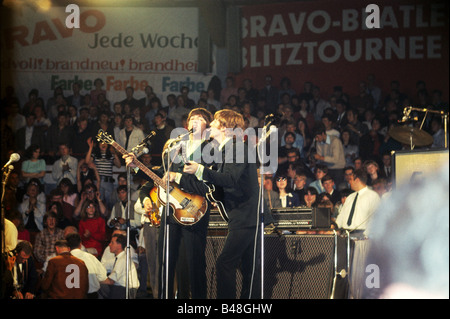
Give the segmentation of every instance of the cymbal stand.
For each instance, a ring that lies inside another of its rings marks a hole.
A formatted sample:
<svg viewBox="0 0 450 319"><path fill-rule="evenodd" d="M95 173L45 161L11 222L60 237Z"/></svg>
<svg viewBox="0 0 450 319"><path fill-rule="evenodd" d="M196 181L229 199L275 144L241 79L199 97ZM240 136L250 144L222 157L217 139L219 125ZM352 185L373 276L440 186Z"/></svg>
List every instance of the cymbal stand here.
<svg viewBox="0 0 450 319"><path fill-rule="evenodd" d="M415 146L413 143L412 130L410 130L410 149L413 150Z"/></svg>
<svg viewBox="0 0 450 319"><path fill-rule="evenodd" d="M448 135L448 112L441 111L424 108L406 107L410 110L408 111L414 111L423 112L426 114L425 115L420 126L420 130L423 127L427 114L430 113L441 115L441 116L444 120L444 126L445 144L445 148L448 148L448 138L447 133ZM412 135L410 138L411 138L412 141Z"/></svg>

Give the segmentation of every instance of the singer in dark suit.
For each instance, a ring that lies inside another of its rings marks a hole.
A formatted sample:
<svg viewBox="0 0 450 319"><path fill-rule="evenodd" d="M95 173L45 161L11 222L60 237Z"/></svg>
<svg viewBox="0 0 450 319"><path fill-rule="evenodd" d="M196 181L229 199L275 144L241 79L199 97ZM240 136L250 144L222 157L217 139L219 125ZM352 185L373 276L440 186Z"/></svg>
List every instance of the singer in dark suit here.
<svg viewBox="0 0 450 319"><path fill-rule="evenodd" d="M190 296L180 295L180 291L184 291L185 283L178 280L179 298L206 299L207 294L206 277L206 259L205 254L207 229L209 220L210 202L205 214L198 222L191 226L179 224L173 217L171 211L166 221L165 207L161 214L161 223L158 242L159 276L159 298L166 298L166 277L165 235L166 224L169 224L169 253L167 289L167 298L174 298L173 288L174 284L175 270L177 263L185 263L187 267L190 291ZM204 140L203 133L212 120L212 114L205 109L197 108L191 111L188 116L188 129L193 131L188 140L177 141L169 140L166 146L172 142L181 144L181 149L177 159L173 164L168 175L163 166L154 172L163 178L164 182L168 176L170 182L176 182L184 191L205 196L209 188L195 175L183 173L185 162L207 164L202 162L202 152L208 142ZM150 181L142 189L144 193L140 193L141 203L145 201L148 196L148 190L153 187L153 182L143 172L137 171L138 175ZM127 165L133 166L132 161L133 155L131 154L125 157ZM183 241L185 250L179 251ZM182 256L186 259L178 258Z"/></svg>
<svg viewBox="0 0 450 319"><path fill-rule="evenodd" d="M217 297L221 299L231 299L236 298L236 270L241 267L243 278L241 298L258 298L260 289L259 270L255 266L259 265L259 251L257 243L259 189L256 163L249 163L248 156L248 148L239 132L244 126L244 121L242 115L232 110L222 110L215 113L214 120L211 124L211 135L218 150L222 152L222 162L218 164L217 171L195 163L185 166L184 172L191 174L197 174L201 172L202 179L224 189L224 204L229 217L228 226L228 233L224 247L216 262L217 276Z"/></svg>

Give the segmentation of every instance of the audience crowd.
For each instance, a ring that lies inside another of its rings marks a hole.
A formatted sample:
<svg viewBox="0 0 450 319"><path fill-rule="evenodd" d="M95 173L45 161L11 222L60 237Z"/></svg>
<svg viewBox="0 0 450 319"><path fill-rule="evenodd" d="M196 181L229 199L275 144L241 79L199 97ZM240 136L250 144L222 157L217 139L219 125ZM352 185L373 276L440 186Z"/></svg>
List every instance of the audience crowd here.
<svg viewBox="0 0 450 319"><path fill-rule="evenodd" d="M232 76L227 77L224 88L216 76L197 101L192 100L188 87L183 87L178 95L170 94L163 102L149 85L143 97L136 96L132 86L125 89L123 101L110 101L100 78L95 80L95 89L90 92L81 92L79 83L74 83L70 93L56 87L53 96L41 96L38 88L30 88L27 101L19 101L12 87L8 87L2 99L1 133L2 137L2 163L7 162L11 153L19 153L21 158L9 176L5 191L5 217L17 227L16 264L22 264L13 275L10 296L17 298L60 298L58 264L74 263L73 256L83 260L88 270L80 263L84 290L67 296L74 298L114 298L123 295L125 267L115 264L125 260L126 238L125 210L128 204L135 208L141 181L133 177L131 203L128 203L127 188L128 181L121 155L110 145L95 139L100 128L105 131L128 152L153 130L149 154L144 154L140 159L148 168L161 165L161 152L172 130L177 127L185 127L188 112L195 107L206 108L214 114L217 110L229 108L242 113L248 128L262 128L267 122L269 113L278 129L278 167L264 178L265 200L270 209L322 205L332 208L332 222L338 217L346 198L352 193L351 180L361 170L367 178L367 186L375 191L381 199L389 194L392 184L391 152L410 148L389 135L390 129L399 125L421 126L423 113L411 114L421 121L401 123L404 107L411 106L448 111L448 104L442 100L442 92L436 89L429 92L425 82L419 80L412 96L404 94L399 81L392 80L389 92L381 92L372 74L360 82L358 95L350 97L341 86L334 86L332 96L323 96L319 83L305 82L303 89L292 88L290 79L284 77L277 86L268 74L264 87L255 88L249 78L238 86ZM141 216L133 211L130 217L132 256L130 284L137 297L146 296L148 271L144 243L139 231L142 227ZM428 115L421 128L433 137L433 144L426 147L444 148L444 131L441 117ZM113 171L120 173L114 178Z"/></svg>

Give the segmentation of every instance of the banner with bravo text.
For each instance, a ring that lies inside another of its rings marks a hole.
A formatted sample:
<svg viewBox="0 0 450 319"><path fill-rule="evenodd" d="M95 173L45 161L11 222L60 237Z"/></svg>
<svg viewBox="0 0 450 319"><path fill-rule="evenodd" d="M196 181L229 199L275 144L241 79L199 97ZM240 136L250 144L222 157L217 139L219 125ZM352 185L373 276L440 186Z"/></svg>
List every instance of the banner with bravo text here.
<svg viewBox="0 0 450 319"><path fill-rule="evenodd" d="M421 80L425 81L429 90L438 89L443 91L444 98L448 99L449 55L449 7L447 1L401 0L397 1L381 0L344 0L340 1L320 0L270 4L257 6L243 6L242 11L242 45L243 71L238 75L238 79L251 78L257 88L263 88L265 75L270 74L273 78L273 85L278 86L282 77L289 77L296 92L302 92L304 82L310 81L319 86L322 92L331 93L333 86L343 86L344 92L357 95L360 81L366 81L369 74L375 74L377 83L387 95L391 80L398 80L401 85L400 89L411 95L415 95L416 81ZM366 10L369 5L376 5L377 10Z"/></svg>
<svg viewBox="0 0 450 319"><path fill-rule="evenodd" d="M39 89L39 95L45 99L52 97L55 87L62 86L66 97L71 94L73 81L82 82L82 94L89 93L94 87L94 81L97 77L103 80L108 99L111 103L125 99L125 88L131 85L135 90L135 98L143 98L146 85L150 85L165 106L167 94L179 95L181 86L189 86L191 96L196 102L201 91L206 89L211 78L210 74L201 74L197 72L198 30L198 12L197 8L97 7L80 7L79 28L67 28L65 7L53 7L46 11L41 11L28 7L2 11L2 21L9 21L2 24L2 90L8 85L13 85L22 104L26 102L29 91L34 88Z"/></svg>

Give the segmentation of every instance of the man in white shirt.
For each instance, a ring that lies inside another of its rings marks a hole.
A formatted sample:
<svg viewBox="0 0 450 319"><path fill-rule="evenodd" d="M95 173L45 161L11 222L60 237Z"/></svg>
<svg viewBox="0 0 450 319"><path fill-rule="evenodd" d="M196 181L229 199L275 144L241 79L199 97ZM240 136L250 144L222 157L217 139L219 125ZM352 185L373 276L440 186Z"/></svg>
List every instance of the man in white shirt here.
<svg viewBox="0 0 450 319"><path fill-rule="evenodd" d="M367 176L365 172L359 169L354 172L353 177L349 180L351 188L354 192L347 197L336 220L338 227L342 229L346 229L351 233L349 235L353 242L353 249L351 259L350 273L349 277L350 293L349 298L360 299L364 290L365 284L365 267L364 265L367 254L369 243L367 239L368 235L368 229L372 216L378 208L380 201L379 195L374 191L368 188L366 184L367 180Z"/></svg>
<svg viewBox="0 0 450 319"><path fill-rule="evenodd" d="M89 299L98 299L98 291L100 288L100 282L101 282L107 279L106 269L100 261L93 255L85 251L81 250L81 236L77 233L70 233L65 237L71 250L71 255L83 260L88 270L89 287L88 294Z"/></svg>
<svg viewBox="0 0 450 319"><path fill-rule="evenodd" d="M101 287L99 291L99 299L125 299L127 295L126 292L127 275L128 275L128 295L130 299L134 299L138 288L139 288L139 282L136 268L133 262L128 262L129 268L127 273L127 255L125 250L127 241L126 236L119 234L114 234L109 245L111 251L115 256L115 262L112 271L106 279L100 283Z"/></svg>
<svg viewBox="0 0 450 319"><path fill-rule="evenodd" d="M110 245L108 245L105 249L102 255L101 261L102 265L106 268L107 274L108 276L112 271L114 267L115 259L115 255L110 249ZM139 266L139 262L138 255L133 247L133 246L130 245L130 252L131 258L137 269ZM119 234L126 236L126 231L124 230L119 230L117 229L113 231L112 235Z"/></svg>
<svg viewBox="0 0 450 319"><path fill-rule="evenodd" d="M362 170L355 170L353 177L349 181L351 188L354 192L348 196L339 215L336 220L336 224L343 229L347 229L351 231L355 231L355 235L359 231L361 231L365 237L367 234L366 229L372 215L376 210L380 202L380 197L376 192L368 188L366 184L367 180L367 174ZM353 214L352 213L352 208L354 205Z"/></svg>

